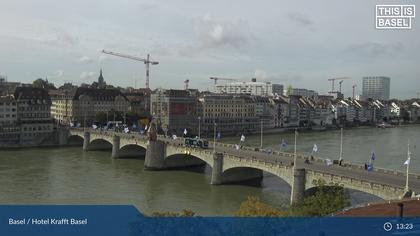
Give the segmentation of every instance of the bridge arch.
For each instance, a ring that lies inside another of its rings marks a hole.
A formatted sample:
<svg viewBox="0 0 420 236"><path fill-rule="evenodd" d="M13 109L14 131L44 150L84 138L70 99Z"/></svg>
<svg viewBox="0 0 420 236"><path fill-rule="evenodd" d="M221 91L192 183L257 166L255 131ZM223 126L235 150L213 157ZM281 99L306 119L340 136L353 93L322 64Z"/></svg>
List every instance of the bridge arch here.
<svg viewBox="0 0 420 236"><path fill-rule="evenodd" d="M287 183L291 187L293 184L293 167L285 166L281 165L269 164L252 160L252 159L241 158L237 157L233 157L228 155L224 157L223 169L222 174L227 173L233 171L230 169L239 168L248 168L257 169L271 174L279 178L283 181Z"/></svg>
<svg viewBox="0 0 420 236"><path fill-rule="evenodd" d="M98 138L94 138L96 139L91 139L90 143L89 144L89 150L111 150L113 145L108 139Z"/></svg>
<svg viewBox="0 0 420 236"><path fill-rule="evenodd" d="M166 145L166 150L164 160L166 164L173 165L172 162L180 161L179 165L191 163L193 164L197 163L202 165L206 164L213 168L213 153L211 150L205 149L191 148L187 148L181 145Z"/></svg>
<svg viewBox="0 0 420 236"><path fill-rule="evenodd" d="M146 154L146 148L141 145L137 144L127 144L119 148L119 157L134 157L138 158L139 157L144 158L144 157Z"/></svg>
<svg viewBox="0 0 420 236"><path fill-rule="evenodd" d="M169 168L183 167L192 166L200 166L207 165L211 167L213 165L209 163L204 159L194 155L182 153L177 153L172 155L164 157L164 165Z"/></svg>

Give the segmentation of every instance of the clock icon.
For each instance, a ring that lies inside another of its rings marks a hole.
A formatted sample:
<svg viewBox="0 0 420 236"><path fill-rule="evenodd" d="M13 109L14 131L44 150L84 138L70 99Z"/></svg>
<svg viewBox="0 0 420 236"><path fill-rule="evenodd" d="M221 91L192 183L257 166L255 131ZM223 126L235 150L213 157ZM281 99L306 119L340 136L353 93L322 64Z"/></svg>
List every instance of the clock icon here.
<svg viewBox="0 0 420 236"><path fill-rule="evenodd" d="M388 232L392 230L393 227L391 223L390 222L386 222L383 226L384 230Z"/></svg>

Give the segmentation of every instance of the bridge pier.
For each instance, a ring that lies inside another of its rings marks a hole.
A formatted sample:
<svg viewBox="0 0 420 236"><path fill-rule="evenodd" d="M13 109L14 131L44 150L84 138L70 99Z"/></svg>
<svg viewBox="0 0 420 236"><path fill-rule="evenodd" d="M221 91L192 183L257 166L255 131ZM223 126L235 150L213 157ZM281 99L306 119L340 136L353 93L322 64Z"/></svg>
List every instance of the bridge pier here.
<svg viewBox="0 0 420 236"><path fill-rule="evenodd" d="M113 138L112 149L112 153L111 157L114 158L119 158L120 142L120 137L116 135L114 135Z"/></svg>
<svg viewBox="0 0 420 236"><path fill-rule="evenodd" d="M211 180L211 184L214 185L218 185L222 184L223 165L223 154L221 153L214 153L213 160L213 164Z"/></svg>
<svg viewBox="0 0 420 236"><path fill-rule="evenodd" d="M303 202L304 198L306 181L306 173L305 169L294 169L293 174L293 182L291 194L291 204L299 204L299 203Z"/></svg>
<svg viewBox="0 0 420 236"><path fill-rule="evenodd" d="M158 141L149 141L147 148L145 157L144 168L148 170L157 170L164 169L165 167L164 158L165 160L165 152L166 148L165 146L166 144L162 141L156 140Z"/></svg>
<svg viewBox="0 0 420 236"><path fill-rule="evenodd" d="M66 129L58 128L57 131L58 138L58 142L59 146L64 146L68 144L68 139L69 133L68 129Z"/></svg>
<svg viewBox="0 0 420 236"><path fill-rule="evenodd" d="M88 132L84 132L83 148L83 151L86 151L84 152L88 151L89 147L90 139L90 133Z"/></svg>

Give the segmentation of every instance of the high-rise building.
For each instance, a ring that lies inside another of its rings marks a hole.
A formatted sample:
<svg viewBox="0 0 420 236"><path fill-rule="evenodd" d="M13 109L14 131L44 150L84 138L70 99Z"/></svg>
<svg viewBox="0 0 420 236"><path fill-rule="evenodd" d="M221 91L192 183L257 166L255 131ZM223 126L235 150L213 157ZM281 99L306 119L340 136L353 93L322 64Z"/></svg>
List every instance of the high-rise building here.
<svg viewBox="0 0 420 236"><path fill-rule="evenodd" d="M369 77L363 77L363 98L366 99L389 100L390 98L390 79L389 77L379 76L371 76Z"/></svg>

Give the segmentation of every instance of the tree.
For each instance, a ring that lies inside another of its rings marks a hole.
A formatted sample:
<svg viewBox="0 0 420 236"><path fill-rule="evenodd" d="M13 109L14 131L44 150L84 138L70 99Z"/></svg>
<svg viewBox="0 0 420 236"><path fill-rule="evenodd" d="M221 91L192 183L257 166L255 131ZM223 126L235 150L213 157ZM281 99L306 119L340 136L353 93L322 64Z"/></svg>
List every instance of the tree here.
<svg viewBox="0 0 420 236"><path fill-rule="evenodd" d="M95 115L95 121L100 123L103 124L107 122L107 113L103 112L97 112Z"/></svg>
<svg viewBox="0 0 420 236"><path fill-rule="evenodd" d="M264 203L260 202L259 198L258 197L254 197L248 196L247 200L241 203L239 211L236 212L235 215L241 217L256 217L254 216L263 217L288 216L287 215L289 214L285 211L282 211L274 208Z"/></svg>
<svg viewBox="0 0 420 236"><path fill-rule="evenodd" d="M47 79L45 80L41 79L43 78L39 78L32 82L33 86L33 87L38 88L42 88L46 90L55 90L56 88L53 83L49 83Z"/></svg>
<svg viewBox="0 0 420 236"><path fill-rule="evenodd" d="M181 213L173 212L165 211L167 212L154 212L152 213L152 217L191 217L195 216L195 212L194 212L190 210L184 209Z"/></svg>
<svg viewBox="0 0 420 236"><path fill-rule="evenodd" d="M303 204L293 205L291 208L291 214L297 216L324 216L329 215L342 209L350 205L349 197L348 193L345 192L343 187L337 185L331 186L326 186L323 181L319 180L315 184L317 188L315 194L304 199Z"/></svg>

